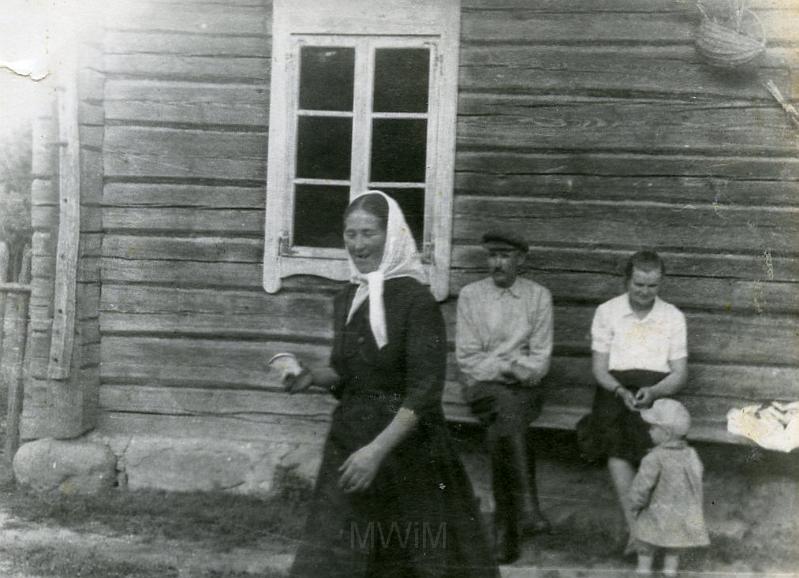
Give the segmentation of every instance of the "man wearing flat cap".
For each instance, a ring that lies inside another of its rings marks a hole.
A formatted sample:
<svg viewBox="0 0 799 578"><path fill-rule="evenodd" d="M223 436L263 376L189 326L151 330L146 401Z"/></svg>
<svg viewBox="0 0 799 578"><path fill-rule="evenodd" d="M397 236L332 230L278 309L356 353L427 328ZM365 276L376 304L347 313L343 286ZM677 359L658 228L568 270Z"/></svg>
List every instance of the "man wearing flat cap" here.
<svg viewBox="0 0 799 578"><path fill-rule="evenodd" d="M509 563L519 557L522 533L549 532L551 526L542 513L537 497L534 454L528 438L529 423L539 414L540 382L549 370L553 340L553 319L551 294L545 287L517 275L528 253L528 243L518 235L502 231L489 231L482 238L491 276L463 287L459 295L456 334L456 353L466 400L484 427L492 462L492 488L496 506L494 523L496 557L501 562Z"/></svg>

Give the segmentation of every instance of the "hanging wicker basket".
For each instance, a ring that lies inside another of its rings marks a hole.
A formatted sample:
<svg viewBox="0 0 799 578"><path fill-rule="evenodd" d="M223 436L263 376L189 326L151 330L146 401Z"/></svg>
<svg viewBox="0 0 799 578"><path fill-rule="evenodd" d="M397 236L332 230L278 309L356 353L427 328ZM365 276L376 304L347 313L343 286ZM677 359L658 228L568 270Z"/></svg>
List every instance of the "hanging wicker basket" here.
<svg viewBox="0 0 799 578"><path fill-rule="evenodd" d="M703 20L698 29L695 40L696 49L707 62L715 66L727 68L735 68L752 62L760 56L766 49L765 33L761 22L755 13L745 8L740 8L730 19L729 24L722 24L709 17L700 4L696 5L703 14ZM750 20L755 25L748 28L754 28L754 32L744 31L744 20Z"/></svg>

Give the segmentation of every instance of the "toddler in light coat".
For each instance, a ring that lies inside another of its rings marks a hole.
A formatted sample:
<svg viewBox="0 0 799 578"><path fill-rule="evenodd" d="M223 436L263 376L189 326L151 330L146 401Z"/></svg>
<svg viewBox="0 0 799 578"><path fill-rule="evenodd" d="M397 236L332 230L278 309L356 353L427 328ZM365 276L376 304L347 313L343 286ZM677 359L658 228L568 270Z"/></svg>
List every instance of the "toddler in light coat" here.
<svg viewBox="0 0 799 578"><path fill-rule="evenodd" d="M690 427L690 414L682 404L672 399L662 398L655 401L650 409L642 410L641 417L650 427L650 435L655 445L643 459L630 491L630 499L635 517L633 531L638 553L638 574L651 574L655 552L660 549L664 550L664 563L663 572L665 576L675 576L678 570L680 549L709 545L709 539L703 515L702 464L695 450L686 444L685 437Z"/></svg>

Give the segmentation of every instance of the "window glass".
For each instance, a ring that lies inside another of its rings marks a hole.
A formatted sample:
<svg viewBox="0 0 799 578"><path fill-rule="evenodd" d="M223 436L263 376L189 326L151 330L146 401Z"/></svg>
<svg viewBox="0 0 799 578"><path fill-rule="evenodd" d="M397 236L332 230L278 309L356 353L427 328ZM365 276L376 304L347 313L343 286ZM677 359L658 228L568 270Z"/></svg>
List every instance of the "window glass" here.
<svg viewBox="0 0 799 578"><path fill-rule="evenodd" d="M375 65L373 111L378 112L407 112L426 113L428 108L429 54L429 49L388 49L384 48L375 50Z"/></svg>
<svg viewBox="0 0 799 578"><path fill-rule="evenodd" d="M395 199L402 210L416 242L418 250L422 251L424 220L425 198L424 189L420 188L403 188L399 189L391 188L383 188L383 192Z"/></svg>
<svg viewBox="0 0 799 578"><path fill-rule="evenodd" d="M300 109L309 110L351 111L353 107L354 67L355 52L353 47L312 47L306 46L301 48L300 55L300 86L299 103Z"/></svg>
<svg viewBox="0 0 799 578"><path fill-rule="evenodd" d="M426 119L390 119L374 118L372 126L371 167L370 176L370 181L413 182L424 182L426 169L426 155L427 123Z"/></svg>
<svg viewBox="0 0 799 578"><path fill-rule="evenodd" d="M298 246L315 247L343 248L343 227L342 220L344 212L349 202L349 187L345 186L315 185L295 185L293 244Z"/></svg>
<svg viewBox="0 0 799 578"><path fill-rule="evenodd" d="M296 178L317 178L347 180L350 176L350 171L352 140L352 118L305 116L300 116L298 120L297 143L297 155Z"/></svg>

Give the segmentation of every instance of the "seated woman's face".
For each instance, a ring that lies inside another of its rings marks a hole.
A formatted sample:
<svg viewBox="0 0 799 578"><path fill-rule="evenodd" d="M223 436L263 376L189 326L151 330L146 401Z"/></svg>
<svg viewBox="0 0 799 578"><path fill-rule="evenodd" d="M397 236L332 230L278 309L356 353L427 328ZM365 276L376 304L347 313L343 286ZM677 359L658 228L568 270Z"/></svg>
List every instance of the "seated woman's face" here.
<svg viewBox="0 0 799 578"><path fill-rule="evenodd" d="M633 269L632 274L627 286L630 304L635 309L648 309L652 306L659 290L662 276L659 270L646 271L637 269Z"/></svg>
<svg viewBox="0 0 799 578"><path fill-rule="evenodd" d="M362 273L366 274L377 270L382 260L386 238L386 231L378 217L364 210L355 210L345 218L344 229L344 238L345 246L358 270Z"/></svg>

